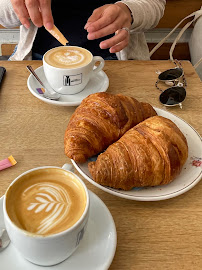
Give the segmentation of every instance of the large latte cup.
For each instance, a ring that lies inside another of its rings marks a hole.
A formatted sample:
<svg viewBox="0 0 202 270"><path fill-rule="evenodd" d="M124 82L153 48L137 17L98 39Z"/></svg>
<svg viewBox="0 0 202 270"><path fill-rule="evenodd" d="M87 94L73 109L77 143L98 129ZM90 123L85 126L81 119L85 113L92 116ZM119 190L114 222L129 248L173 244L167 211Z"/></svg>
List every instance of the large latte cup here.
<svg viewBox="0 0 202 270"><path fill-rule="evenodd" d="M73 173L65 169L65 164L63 168L55 167L41 167L30 170L22 174L13 181L6 192L3 205L4 220L7 231L12 243L24 258L35 264L46 266L57 264L65 260L75 251L83 237L87 224L89 213L89 196L87 188L81 179Z"/></svg>
<svg viewBox="0 0 202 270"><path fill-rule="evenodd" d="M43 67L46 79L52 88L57 92L61 94L75 94L83 90L89 81L91 77L96 75L104 66L104 59L99 56L94 56L87 50L83 48L74 46L61 46L52 49L46 52L43 57ZM95 64L99 62L99 65Z"/></svg>

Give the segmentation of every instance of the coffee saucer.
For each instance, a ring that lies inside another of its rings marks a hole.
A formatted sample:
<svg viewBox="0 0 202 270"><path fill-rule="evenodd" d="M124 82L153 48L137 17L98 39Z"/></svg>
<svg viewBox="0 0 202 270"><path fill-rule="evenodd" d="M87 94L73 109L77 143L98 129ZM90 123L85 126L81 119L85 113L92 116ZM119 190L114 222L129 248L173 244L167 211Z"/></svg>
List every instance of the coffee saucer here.
<svg viewBox="0 0 202 270"><path fill-rule="evenodd" d="M107 270L112 262L115 253L117 242L117 236L114 221L109 210L99 197L93 193L94 192L89 191L90 199L90 209L88 225L84 236L82 241L80 245L73 255L63 262L57 265L45 267L32 264L21 256L15 248L12 243L4 250L0 254L0 269L5 270L20 270L24 269L35 270L64 270L68 269L75 270ZM0 199L0 227L4 227L3 214L3 196Z"/></svg>
<svg viewBox="0 0 202 270"><path fill-rule="evenodd" d="M72 95L61 95L60 99L58 100L50 100L44 97L41 88L41 86L31 73L28 78L27 83L28 88L33 95L39 99L45 102L53 105L64 106L78 106L84 98L93 93L101 92L105 92L108 88L109 84L109 80L108 77L104 71L100 71L93 77L90 80L84 89L80 92L76 94ZM36 73L44 84L46 85L47 81L44 74L43 65L35 70Z"/></svg>

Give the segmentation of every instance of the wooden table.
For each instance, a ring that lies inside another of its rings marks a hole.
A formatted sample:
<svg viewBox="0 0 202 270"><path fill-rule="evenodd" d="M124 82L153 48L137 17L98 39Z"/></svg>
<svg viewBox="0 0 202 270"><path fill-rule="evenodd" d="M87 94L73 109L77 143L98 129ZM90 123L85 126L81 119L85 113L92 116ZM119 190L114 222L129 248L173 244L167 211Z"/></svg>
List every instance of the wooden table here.
<svg viewBox="0 0 202 270"><path fill-rule="evenodd" d="M108 207L114 219L117 229L118 241L116 253L110 268L112 270L139 270L152 269L156 270L177 269L197 270L202 269L202 182L198 183L194 188L182 195L168 200L156 202L144 202L132 201L116 197L101 190L84 180L88 188L100 197ZM18 163L13 167L0 172L0 196L2 196L13 179L23 172L35 167L49 165L61 166L71 161L64 155L63 137L69 119L76 107L60 107L47 104L39 100L30 93L27 87L27 79L29 75L25 65L32 64L35 69L41 65L41 61L34 61L12 62L2 61L1 65L7 68L7 73L0 91L0 160L5 158L12 154ZM105 71L109 78L110 85L107 91L111 93L121 93L135 97L140 101L146 101L159 108L164 108L158 101L159 92L154 86L157 76L155 72L158 69L163 71L174 66L170 61L106 61ZM190 62L184 61L183 65L188 84L187 91L187 97L183 104L183 110L178 107L166 109L184 119L202 135L202 84Z"/></svg>

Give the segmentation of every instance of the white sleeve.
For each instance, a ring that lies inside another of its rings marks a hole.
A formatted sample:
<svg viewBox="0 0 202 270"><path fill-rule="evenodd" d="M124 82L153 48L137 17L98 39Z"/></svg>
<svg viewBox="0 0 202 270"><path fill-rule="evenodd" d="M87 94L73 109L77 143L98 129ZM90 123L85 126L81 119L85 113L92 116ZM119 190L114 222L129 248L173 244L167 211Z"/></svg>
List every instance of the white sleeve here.
<svg viewBox="0 0 202 270"><path fill-rule="evenodd" d="M131 30L135 32L143 32L149 29L153 28L158 24L164 13L165 6L166 2L166 0L122 0L121 2L128 6L129 10L130 9L133 16L133 22L131 26Z"/></svg>
<svg viewBox="0 0 202 270"><path fill-rule="evenodd" d="M14 10L10 1L11 0L0 0L0 25L1 25L6 28L13 28L21 25L21 23L14 11Z"/></svg>

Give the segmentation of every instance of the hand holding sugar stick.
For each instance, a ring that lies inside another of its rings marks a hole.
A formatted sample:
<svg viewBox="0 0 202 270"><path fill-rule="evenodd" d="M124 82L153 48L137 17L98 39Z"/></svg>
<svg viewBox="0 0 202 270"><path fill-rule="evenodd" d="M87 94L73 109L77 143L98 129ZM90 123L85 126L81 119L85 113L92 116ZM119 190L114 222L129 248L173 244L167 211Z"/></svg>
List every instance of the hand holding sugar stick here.
<svg viewBox="0 0 202 270"><path fill-rule="evenodd" d="M7 158L0 161L0 170L2 170L10 167L15 165L17 163L13 156L12 155Z"/></svg>
<svg viewBox="0 0 202 270"><path fill-rule="evenodd" d="M51 30L45 29L54 37L63 45L67 45L69 42L63 35L55 25L54 25L52 29Z"/></svg>

